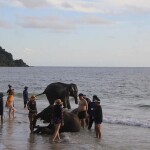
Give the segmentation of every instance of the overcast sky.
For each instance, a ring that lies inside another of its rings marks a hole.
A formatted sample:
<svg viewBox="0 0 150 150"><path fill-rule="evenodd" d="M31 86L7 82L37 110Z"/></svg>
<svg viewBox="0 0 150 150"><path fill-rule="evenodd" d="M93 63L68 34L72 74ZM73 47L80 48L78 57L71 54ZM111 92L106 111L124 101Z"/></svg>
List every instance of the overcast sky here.
<svg viewBox="0 0 150 150"><path fill-rule="evenodd" d="M140 67L150 67L150 0L0 0L0 46L13 55L14 59L23 59L29 66L87 66L110 67L133 67L131 66Z"/></svg>

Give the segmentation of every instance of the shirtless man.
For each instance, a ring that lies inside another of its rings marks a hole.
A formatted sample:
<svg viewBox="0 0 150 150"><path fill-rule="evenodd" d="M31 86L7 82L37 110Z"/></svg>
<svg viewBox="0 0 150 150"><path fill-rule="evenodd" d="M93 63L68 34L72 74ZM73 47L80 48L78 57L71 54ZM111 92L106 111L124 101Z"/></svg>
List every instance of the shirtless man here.
<svg viewBox="0 0 150 150"><path fill-rule="evenodd" d="M85 121L88 108L88 104L86 100L85 101L84 96L81 92L79 95L80 102L79 100L78 114L78 116L80 120L81 125L84 129L85 127L85 123L86 125Z"/></svg>

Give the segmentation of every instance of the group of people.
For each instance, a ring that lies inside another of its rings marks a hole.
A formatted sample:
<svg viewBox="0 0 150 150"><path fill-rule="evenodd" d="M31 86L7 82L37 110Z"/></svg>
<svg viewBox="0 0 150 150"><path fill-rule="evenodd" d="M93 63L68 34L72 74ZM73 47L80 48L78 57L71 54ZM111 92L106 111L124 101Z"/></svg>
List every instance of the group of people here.
<svg viewBox="0 0 150 150"><path fill-rule="evenodd" d="M29 111L28 116L30 125L29 126L32 134L35 126L35 117L37 114L37 110L36 99L37 99L35 95L33 95L29 98L28 92L28 88L29 87L25 86L23 91L23 95L24 107L25 108L27 107ZM59 99L58 98L55 102L54 108L53 111L53 122L55 126L55 131L53 136L52 141L60 140L60 138L59 131L62 124L62 126L64 125L63 108L63 102ZM6 102L5 107L9 109L9 117L10 119L15 117L15 112L16 110L14 106L14 97L15 93L14 90L11 85L8 85L9 89L8 88L7 94L8 94ZM3 123L3 119L4 105L3 97L4 97L3 93L0 92L0 115L1 123Z"/></svg>
<svg viewBox="0 0 150 150"><path fill-rule="evenodd" d="M64 121L63 108L63 101L62 103L61 99L56 99L54 104L53 113L53 123L55 127L54 135L53 136L52 141L57 141L57 140L59 141L60 140L60 136L59 133L60 127L64 125ZM36 96L32 95L28 103L27 104L28 109L29 111L29 115L28 115L30 123L30 130L32 134L33 132L33 130L35 126L35 118L37 114L36 100Z"/></svg>
<svg viewBox="0 0 150 150"><path fill-rule="evenodd" d="M88 129L90 130L92 126L93 122L95 122L95 127L96 137L100 139L101 139L101 125L103 120L103 116L102 109L100 104L100 100L95 94L92 101L83 94L81 92L79 95L79 105L77 109L78 111L78 115L81 125L81 127L85 128L88 123ZM37 99L35 95L32 95L29 99L28 92L28 88L29 87L25 86L23 91L23 95L24 107L25 109L27 107L29 111L28 116L30 124L30 130L32 134L35 126L35 116L37 115L37 111L36 100ZM60 136L59 133L60 127L64 125L63 105L63 101L62 103L61 99L56 99L54 104L53 115L53 121L55 128L54 134L52 140L53 141L55 141L60 140ZM9 118L13 117L14 119L15 115L15 112L16 110L14 106L14 97L15 93L14 90L11 85L8 85L9 88L7 92L8 95L7 100L5 105L9 110ZM0 93L0 108L1 124L3 121L3 93Z"/></svg>
<svg viewBox="0 0 150 150"><path fill-rule="evenodd" d="M95 122L95 127L96 137L100 139L101 139L101 125L103 121L103 117L102 108L100 104L100 99L96 96L98 95L93 95L93 99L92 101L83 94L81 92L79 95L80 102L79 100L78 115L78 116L80 120L81 124L81 125L84 129L86 125L88 122L88 129L90 130L92 126L93 122Z"/></svg>

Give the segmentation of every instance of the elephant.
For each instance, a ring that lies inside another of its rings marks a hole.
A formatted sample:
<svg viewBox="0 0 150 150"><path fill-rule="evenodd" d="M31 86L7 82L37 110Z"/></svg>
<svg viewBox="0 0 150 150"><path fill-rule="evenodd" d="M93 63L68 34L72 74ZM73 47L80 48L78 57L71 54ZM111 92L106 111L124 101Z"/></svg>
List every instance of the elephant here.
<svg viewBox="0 0 150 150"><path fill-rule="evenodd" d="M47 133L52 134L54 131L54 126L52 120L53 111L54 105L49 105L49 106L39 113L38 113L34 119L34 123L36 124L36 120L39 119L44 120L45 123L51 123L47 126L36 126L34 125L36 129L35 131L34 129L34 133ZM80 131L80 127L81 127L79 119L77 115L73 113L68 111L64 111L64 126L61 126L60 131L61 132L78 132Z"/></svg>
<svg viewBox="0 0 150 150"><path fill-rule="evenodd" d="M43 93L36 95L38 96L44 94L46 94L46 96L51 106L52 105L53 105L55 100L57 99L61 99L63 102L64 109L65 108L71 109L70 101L69 100L69 96L70 96L74 97L75 101L75 104L78 104L77 95L78 97L78 89L76 85L76 84L71 83L71 84L62 83L60 82L55 82L57 83L52 83L47 86Z"/></svg>

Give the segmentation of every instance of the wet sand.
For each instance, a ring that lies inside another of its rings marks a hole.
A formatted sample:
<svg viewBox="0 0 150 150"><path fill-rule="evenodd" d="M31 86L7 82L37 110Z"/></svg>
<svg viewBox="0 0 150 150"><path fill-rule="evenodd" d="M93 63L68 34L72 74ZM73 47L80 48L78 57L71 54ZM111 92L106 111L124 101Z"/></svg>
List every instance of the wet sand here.
<svg viewBox="0 0 150 150"><path fill-rule="evenodd" d="M0 150L33 150L50 149L59 150L66 149L64 150L70 149L74 150L78 149L93 150L99 149L106 150L125 150L129 149L138 150L144 149L145 150L149 150L149 141L150 137L149 130L148 128L145 128L126 126L103 123L102 134L102 140L100 141L95 138L95 133L93 128L90 132L86 129L82 129L80 132L76 133L65 133L61 134L62 139L62 143L56 143L52 142L52 136L50 135L44 135L30 134L28 117L27 115L27 111L26 109L25 113L16 113L16 118L11 120L8 119L8 112L5 112L5 116L3 126L0 127Z"/></svg>

